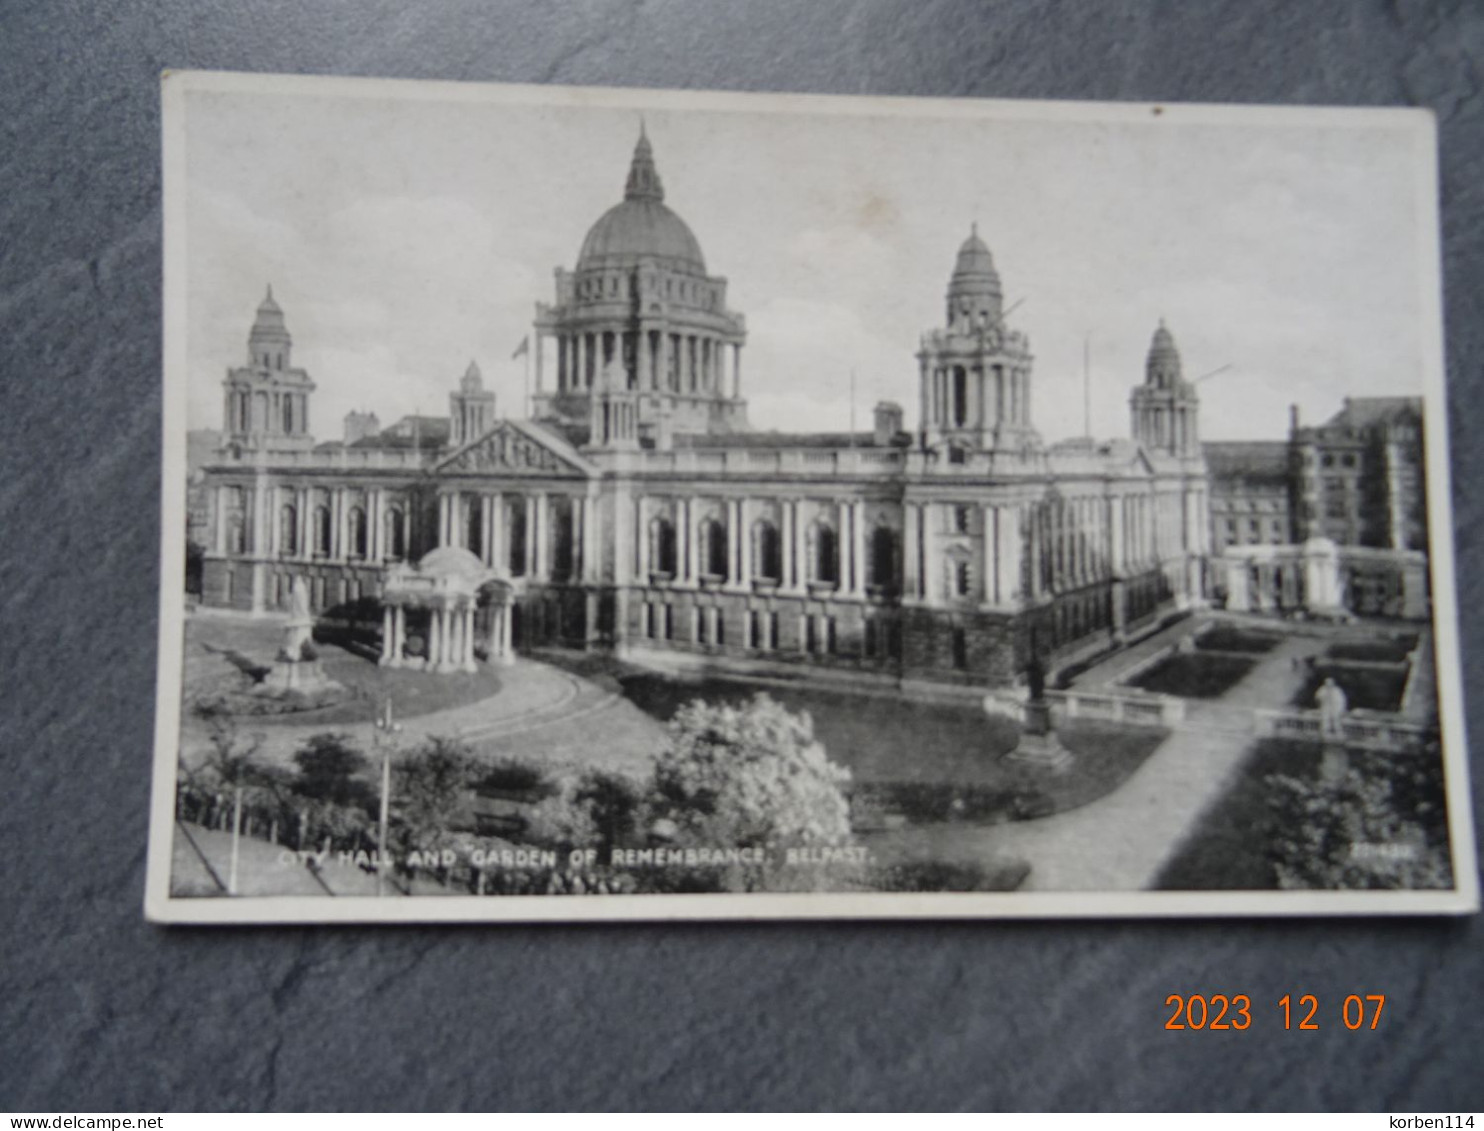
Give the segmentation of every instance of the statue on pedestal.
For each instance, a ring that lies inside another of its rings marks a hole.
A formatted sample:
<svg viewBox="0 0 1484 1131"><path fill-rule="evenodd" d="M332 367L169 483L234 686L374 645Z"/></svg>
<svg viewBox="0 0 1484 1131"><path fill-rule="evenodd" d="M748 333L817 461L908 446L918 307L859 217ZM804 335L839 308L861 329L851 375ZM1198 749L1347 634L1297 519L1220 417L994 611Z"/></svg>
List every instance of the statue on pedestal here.
<svg viewBox="0 0 1484 1131"><path fill-rule="evenodd" d="M323 694L344 688L325 674L313 646L312 636L315 620L311 611L307 586L302 576L295 576L290 588L290 614L285 626L283 640L271 669L253 690L260 695L279 695L285 692L304 694Z"/></svg>
<svg viewBox="0 0 1484 1131"><path fill-rule="evenodd" d="M1016 747L1005 755L1007 760L1059 773L1068 771L1073 756L1060 742L1054 730L1050 703L1045 696L1046 670L1038 655L1034 653L1025 671L1029 695L1024 707L1020 739Z"/></svg>

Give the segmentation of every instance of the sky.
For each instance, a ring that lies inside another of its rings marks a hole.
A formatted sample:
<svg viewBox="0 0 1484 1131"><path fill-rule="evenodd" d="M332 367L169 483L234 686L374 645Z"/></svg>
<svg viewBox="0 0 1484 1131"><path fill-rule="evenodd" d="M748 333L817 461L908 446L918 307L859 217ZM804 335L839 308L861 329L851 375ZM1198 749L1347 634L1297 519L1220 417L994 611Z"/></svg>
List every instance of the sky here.
<svg viewBox="0 0 1484 1131"><path fill-rule="evenodd" d="M1150 337L1162 317L1176 338L1188 377L1201 377L1201 427L1206 439L1282 437L1292 402L1310 422L1333 414L1345 396L1421 394L1427 286L1435 281L1420 223L1432 221L1432 203L1420 199L1418 119L1375 115L1318 124L1312 116L1153 114L1037 114L1034 104L773 100L739 94L692 99L643 91L573 92L359 83L340 87L253 81L249 90L190 89L185 97L183 208L167 181L168 242L184 239L189 427L220 428L225 370L243 363L253 314L270 282L294 339L294 359L316 383L310 422L318 439L338 439L346 411L374 410L385 425L408 412L442 413L470 359L477 360L503 414L524 415L527 364L511 354L529 332L537 301L552 302L554 268L573 268L586 230L620 198L642 115L670 205L695 231L711 274L728 278L728 305L748 319L742 384L755 428L839 430L850 426L852 372L856 426L868 429L872 404L892 398L916 425L918 337L943 322L944 294L958 248L975 222L999 269L1012 327L1028 333L1034 360L1033 419L1048 441L1084 433L1084 356L1094 436L1127 436L1129 390L1141 381Z"/></svg>

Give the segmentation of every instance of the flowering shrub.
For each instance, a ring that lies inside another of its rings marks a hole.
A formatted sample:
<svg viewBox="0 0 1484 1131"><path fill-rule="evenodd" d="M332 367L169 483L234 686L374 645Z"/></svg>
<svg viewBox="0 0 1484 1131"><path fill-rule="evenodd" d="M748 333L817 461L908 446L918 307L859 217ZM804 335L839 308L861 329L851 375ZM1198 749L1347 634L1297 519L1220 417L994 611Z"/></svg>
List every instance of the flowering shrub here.
<svg viewBox="0 0 1484 1131"><path fill-rule="evenodd" d="M849 804L844 789L850 778L849 771L831 762L815 738L809 714L794 715L763 693L742 707L693 702L681 708L670 723L670 735L655 764L653 816L674 823L677 843L747 847L770 844L842 845L851 842Z"/></svg>

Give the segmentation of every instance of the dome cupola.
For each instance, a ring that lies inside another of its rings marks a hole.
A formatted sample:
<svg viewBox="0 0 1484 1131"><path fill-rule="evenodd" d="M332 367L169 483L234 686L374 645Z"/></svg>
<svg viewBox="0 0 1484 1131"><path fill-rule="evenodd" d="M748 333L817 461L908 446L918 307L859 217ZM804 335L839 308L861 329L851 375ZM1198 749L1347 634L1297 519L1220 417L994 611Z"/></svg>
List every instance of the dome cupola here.
<svg viewBox="0 0 1484 1131"><path fill-rule="evenodd" d="M1002 295L1001 282L989 249L979 236L976 223L971 228L971 234L960 247L949 285L947 299L947 323L951 329L965 326L998 323L1002 312Z"/></svg>
<svg viewBox="0 0 1484 1131"><path fill-rule="evenodd" d="M270 283L266 296L257 309L248 344L249 365L265 369L282 370L290 366L292 339L286 328L283 310L274 299Z"/></svg>
<svg viewBox="0 0 1484 1131"><path fill-rule="evenodd" d="M1146 362L1146 383L1157 388L1181 392L1189 387L1182 377L1181 358L1173 337L1162 318L1152 338Z"/></svg>
<svg viewBox="0 0 1484 1131"><path fill-rule="evenodd" d="M664 203L664 189L654 161L651 144L641 127L627 179L623 201L608 210L590 229L583 243L577 266L578 272L594 268L633 266L642 259L658 260L669 268L689 274L705 275L704 258L697 240L686 223Z"/></svg>

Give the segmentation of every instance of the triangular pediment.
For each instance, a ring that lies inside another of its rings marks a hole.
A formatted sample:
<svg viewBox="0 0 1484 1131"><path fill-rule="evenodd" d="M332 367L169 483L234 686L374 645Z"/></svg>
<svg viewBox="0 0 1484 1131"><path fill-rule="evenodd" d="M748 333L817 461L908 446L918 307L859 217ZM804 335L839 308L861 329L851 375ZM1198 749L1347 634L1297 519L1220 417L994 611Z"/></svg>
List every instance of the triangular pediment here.
<svg viewBox="0 0 1484 1131"><path fill-rule="evenodd" d="M1127 471L1132 474L1143 477L1152 477L1156 474L1156 470L1147 453L1143 448L1139 448L1127 465Z"/></svg>
<svg viewBox="0 0 1484 1131"><path fill-rule="evenodd" d="M505 420L498 423L489 431L464 446L435 467L436 474L490 474L524 476L586 478L597 473L596 469L563 439L529 423Z"/></svg>

